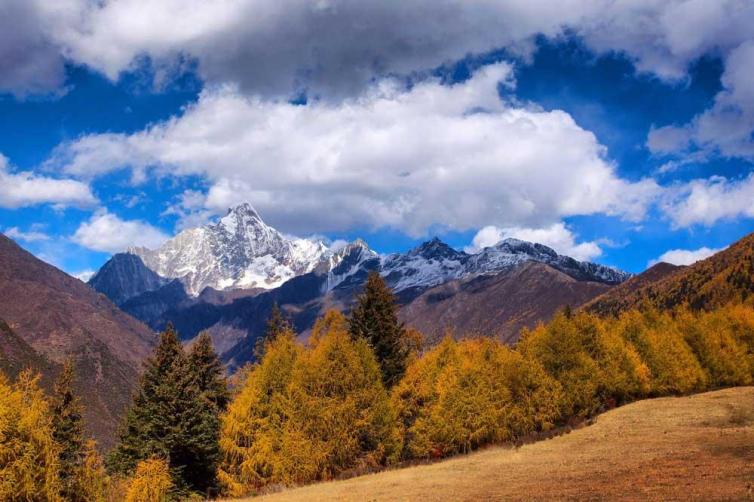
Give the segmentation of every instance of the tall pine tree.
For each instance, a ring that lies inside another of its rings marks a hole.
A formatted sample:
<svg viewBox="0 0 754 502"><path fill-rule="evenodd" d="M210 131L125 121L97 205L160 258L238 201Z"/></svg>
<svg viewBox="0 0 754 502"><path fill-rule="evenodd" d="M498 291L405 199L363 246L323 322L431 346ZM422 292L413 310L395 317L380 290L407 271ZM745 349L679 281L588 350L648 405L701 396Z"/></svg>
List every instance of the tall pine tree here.
<svg viewBox="0 0 754 502"><path fill-rule="evenodd" d="M85 457L84 440L82 426L82 416L79 402L73 391L74 370L73 363L69 360L65 364L61 373L55 383L52 417L53 438L59 447L59 472L61 487L61 495L64 500L75 502L84 501L80 481Z"/></svg>
<svg viewBox="0 0 754 502"><path fill-rule="evenodd" d="M167 459L177 490L206 493L214 483L213 476L207 476L207 472L213 469L212 457L217 447L217 435L206 419L213 413L212 406L202 394L177 335L170 324L163 333L152 357L148 360L137 391L121 432L119 443L108 458L108 467L116 473L131 474L140 461L154 457Z"/></svg>
<svg viewBox="0 0 754 502"><path fill-rule="evenodd" d="M266 329L264 335L256 340L254 350L254 354L256 361L260 361L264 355L266 346L274 340L279 335L285 332L292 331L292 327L290 323L284 316L276 301L272 307L269 317L266 324Z"/></svg>
<svg viewBox="0 0 754 502"><path fill-rule="evenodd" d="M390 387L397 383L405 372L409 351L404 325L398 321L396 300L394 295L377 272L370 272L363 291L358 298L356 307L352 310L349 320L349 331L354 338L364 338L373 349L380 364L383 381L386 387Z"/></svg>
<svg viewBox="0 0 754 502"><path fill-rule="evenodd" d="M215 488L217 467L220 460L219 440L220 430L220 414L225 411L230 400L230 395L223 365L214 349L210 335L206 332L202 332L193 344L189 356L189 367L195 385L206 405L201 416L203 429L207 441L203 448L205 456L204 461L194 467L195 475L208 479L207 488Z"/></svg>

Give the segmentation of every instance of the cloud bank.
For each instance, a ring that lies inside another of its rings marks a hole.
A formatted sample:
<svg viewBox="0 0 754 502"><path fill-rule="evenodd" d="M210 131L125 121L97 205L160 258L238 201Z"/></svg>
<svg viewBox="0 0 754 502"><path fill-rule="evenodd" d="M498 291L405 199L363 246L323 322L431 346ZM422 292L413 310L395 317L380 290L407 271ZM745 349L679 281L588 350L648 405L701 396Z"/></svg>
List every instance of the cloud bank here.
<svg viewBox="0 0 754 502"><path fill-rule="evenodd" d="M468 81L450 86L429 79L408 89L392 80L381 81L362 95L338 104L319 102L303 106L245 96L230 88L206 91L182 115L132 135L104 134L86 136L60 147L49 164L72 176L92 177L125 167L135 171L137 180L146 176L202 176L212 184L201 202L192 192L188 209L220 212L234 203L250 200L271 223L290 233L309 233L345 230L361 226L394 228L418 237L433 229L467 230L486 225L538 227L550 225L567 216L601 213L632 220L641 219L659 187L651 180L628 181L620 178L594 135L578 126L567 113L514 105L499 99L498 86L513 86L511 66L501 63L480 68Z"/></svg>

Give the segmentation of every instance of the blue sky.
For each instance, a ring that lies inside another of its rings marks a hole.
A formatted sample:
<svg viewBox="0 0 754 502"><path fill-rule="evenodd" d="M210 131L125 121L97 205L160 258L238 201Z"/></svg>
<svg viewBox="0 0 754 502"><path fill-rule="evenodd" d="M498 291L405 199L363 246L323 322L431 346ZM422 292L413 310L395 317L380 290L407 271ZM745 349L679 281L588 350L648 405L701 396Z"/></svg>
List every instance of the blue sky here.
<svg viewBox="0 0 754 502"><path fill-rule="evenodd" d="M754 12L751 2L727 1L713 7L689 0L649 3L642 10L584 1L579 13L548 9L537 2L502 2L496 8L448 2L445 13L422 1L391 5L291 2L286 13L269 4L267 25L256 25L246 1L228 2L227 11L197 2L181 2L182 21L169 28L160 25L171 10L137 2L71 3L71 11L49 9L44 3L9 0L7 16L0 16L0 32L10 33L0 54L0 189L0 229L37 255L74 275L97 269L113 253L129 245L155 246L184 228L211 221L236 202L250 201L267 221L286 233L350 240L361 236L378 252L403 251L437 234L456 248L474 250L508 236L538 240L568 254L639 273L657 258L687 264L754 231L754 181L748 179L754 164L754 37L748 28ZM145 16L138 28L125 21L131 16Z"/></svg>

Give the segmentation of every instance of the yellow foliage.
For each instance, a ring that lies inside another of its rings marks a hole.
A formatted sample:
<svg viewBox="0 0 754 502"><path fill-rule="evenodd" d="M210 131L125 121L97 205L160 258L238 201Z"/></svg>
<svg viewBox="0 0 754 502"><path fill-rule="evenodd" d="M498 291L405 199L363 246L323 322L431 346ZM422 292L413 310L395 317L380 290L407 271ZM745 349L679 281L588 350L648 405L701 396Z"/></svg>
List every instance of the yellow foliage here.
<svg viewBox="0 0 754 502"><path fill-rule="evenodd" d="M125 498L125 502L164 502L170 500L170 493L173 486L168 464L165 460L153 458L141 461L137 464L135 472L129 483Z"/></svg>
<svg viewBox="0 0 754 502"><path fill-rule="evenodd" d="M379 367L370 348L362 341L353 341L347 331L347 326L341 314L331 311L315 327L312 348L307 351L297 345L292 335L280 336L269 345L261 363L251 371L243 388L224 416L220 442L224 457L217 475L227 494L236 496L249 493L267 484L276 483L290 484L331 477L345 469L362 468L388 463L398 455L400 437L386 391L382 385Z"/></svg>
<svg viewBox="0 0 754 502"><path fill-rule="evenodd" d="M84 460L79 477L78 485L82 491L82 499L91 502L104 502L109 499L107 498L110 487L110 481L105 471L103 460L96 448L96 442L93 440L88 440L85 446L85 453Z"/></svg>
<svg viewBox="0 0 754 502"><path fill-rule="evenodd" d="M220 443L223 459L218 470L218 478L226 493L233 496L241 496L266 483L275 476L275 471L281 463L281 445L280 436L286 420L287 392L293 368L302 350L296 343L292 333L287 332L268 343L262 362L250 370L238 395L232 402L222 420Z"/></svg>
<svg viewBox="0 0 754 502"><path fill-rule="evenodd" d="M438 347L410 365L403 380L393 391L392 400L404 429L405 457L438 457L469 450L490 442L512 439L531 432L551 427L558 416L558 404L561 398L559 384L549 377L539 366L493 340L485 339L468 340L457 343L447 336Z"/></svg>
<svg viewBox="0 0 754 502"><path fill-rule="evenodd" d="M59 501L58 448L52 437L52 425L48 401L38 385L38 378L28 371L22 373L13 386L0 374L0 501L34 500Z"/></svg>
<svg viewBox="0 0 754 502"><path fill-rule="evenodd" d="M565 416L584 417L598 410L600 404L598 399L599 379L594 377L599 374L599 366L588 352L584 337L573 320L561 312L548 325L541 325L531 331L524 333L517 347L524 357L538 361L552 377L559 381L563 387L564 397L562 411Z"/></svg>
<svg viewBox="0 0 754 502"><path fill-rule="evenodd" d="M646 312L630 311L622 314L617 323L616 329L628 341L633 344L650 371L651 377L651 392L656 395L663 395L677 393L684 393L704 388L707 384L707 377L698 360L685 340L678 324L670 315L650 310Z"/></svg>

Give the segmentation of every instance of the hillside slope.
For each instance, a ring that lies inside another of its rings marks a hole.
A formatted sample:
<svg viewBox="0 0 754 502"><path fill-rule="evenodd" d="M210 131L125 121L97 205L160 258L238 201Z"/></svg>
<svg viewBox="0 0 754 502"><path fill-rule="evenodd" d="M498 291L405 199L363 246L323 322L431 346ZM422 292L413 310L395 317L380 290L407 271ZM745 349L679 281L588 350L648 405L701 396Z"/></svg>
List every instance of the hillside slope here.
<svg viewBox="0 0 754 502"><path fill-rule="evenodd" d="M569 305L574 308L611 289L610 285L591 281L580 281L543 263L527 262L510 271L492 276L482 276L467 280L452 281L427 290L400 310L400 317L410 325L420 330L431 341L439 339L448 328L460 336L475 334L493 336L507 343L516 341L523 327L533 328L538 322L547 322L562 306Z"/></svg>
<svg viewBox="0 0 754 502"><path fill-rule="evenodd" d="M144 325L121 311L103 295L98 293L82 282L43 262L21 248L5 236L0 235L0 316L17 339L4 332L3 336L8 342L2 356L8 360L2 366L17 367L33 360L38 356L50 362L52 369L70 357L75 360L78 375L76 387L82 397L88 429L105 448L111 445L122 413L130 401L130 393L138 377L142 362L156 342L156 335ZM45 370L45 380L50 377Z"/></svg>
<svg viewBox="0 0 754 502"><path fill-rule="evenodd" d="M658 280L649 282L637 288L631 286L630 281L618 286L607 295L597 299L588 306L587 310L600 314L614 314L637 306L645 302L664 310L686 303L693 309L710 309L734 301L743 301L754 294L754 234L750 234L724 250L706 259L689 266L677 268Z"/></svg>
<svg viewBox="0 0 754 502"><path fill-rule="evenodd" d="M260 502L306 501L399 501L545 500L746 500L751 497L754 475L754 387L742 387L677 398L662 398L636 402L598 416L594 424L555 438L526 445L520 448L497 447L434 464L399 469L342 481L314 485L253 499Z"/></svg>

